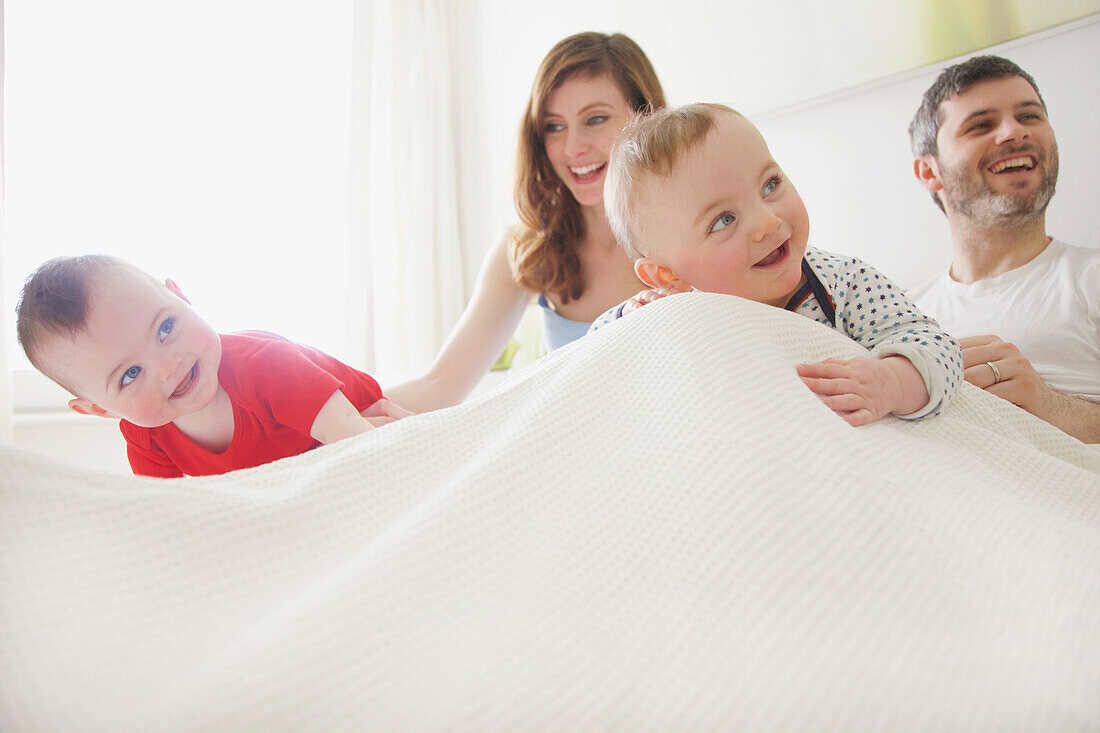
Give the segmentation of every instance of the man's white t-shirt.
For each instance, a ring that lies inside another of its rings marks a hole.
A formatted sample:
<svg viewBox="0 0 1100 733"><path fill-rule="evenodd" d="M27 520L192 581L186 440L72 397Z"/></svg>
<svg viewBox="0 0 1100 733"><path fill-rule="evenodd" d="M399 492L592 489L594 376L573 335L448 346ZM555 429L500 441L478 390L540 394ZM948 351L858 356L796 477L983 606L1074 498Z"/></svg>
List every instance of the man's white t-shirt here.
<svg viewBox="0 0 1100 733"><path fill-rule="evenodd" d="M1100 249L1077 247L1054 240L1040 254L1027 264L992 278L969 284L958 283L945 273L934 280L909 292L910 297L925 314L935 318L946 332L957 338L991 334L1016 345L1048 385L1058 392L1100 402Z"/></svg>

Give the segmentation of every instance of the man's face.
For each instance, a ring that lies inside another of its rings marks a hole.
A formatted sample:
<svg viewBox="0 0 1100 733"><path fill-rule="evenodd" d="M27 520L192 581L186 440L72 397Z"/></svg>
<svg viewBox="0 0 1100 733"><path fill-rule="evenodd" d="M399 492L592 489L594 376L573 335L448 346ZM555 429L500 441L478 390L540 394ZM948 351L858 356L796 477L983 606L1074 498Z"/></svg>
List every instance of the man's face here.
<svg viewBox="0 0 1100 733"><path fill-rule="evenodd" d="M984 226L1022 224L1042 215L1054 193L1058 170L1057 143L1045 111L1035 91L1024 78L1013 76L979 83L962 93L949 98L941 104L942 123L937 138L939 153L930 162L942 186L939 195L949 217L957 215Z"/></svg>

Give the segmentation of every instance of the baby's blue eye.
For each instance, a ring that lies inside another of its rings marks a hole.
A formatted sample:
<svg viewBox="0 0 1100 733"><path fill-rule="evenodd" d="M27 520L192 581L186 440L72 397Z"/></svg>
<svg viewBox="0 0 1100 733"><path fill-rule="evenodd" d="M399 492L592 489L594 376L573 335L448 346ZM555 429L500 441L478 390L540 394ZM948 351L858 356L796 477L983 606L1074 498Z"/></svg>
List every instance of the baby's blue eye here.
<svg viewBox="0 0 1100 733"><path fill-rule="evenodd" d="M734 223L735 218L730 212L723 212L714 222L709 229L707 233L714 233Z"/></svg>
<svg viewBox="0 0 1100 733"><path fill-rule="evenodd" d="M130 366L124 373L121 379L121 386L125 387L126 386L137 378L141 371L141 367L137 366Z"/></svg>
<svg viewBox="0 0 1100 733"><path fill-rule="evenodd" d="M162 343L172 331L174 327L174 319L170 318L161 323L158 329L158 338Z"/></svg>
<svg viewBox="0 0 1100 733"><path fill-rule="evenodd" d="M778 177L774 177L765 184L765 186L763 190L763 194L765 197L769 195L779 188L780 183L780 179Z"/></svg>

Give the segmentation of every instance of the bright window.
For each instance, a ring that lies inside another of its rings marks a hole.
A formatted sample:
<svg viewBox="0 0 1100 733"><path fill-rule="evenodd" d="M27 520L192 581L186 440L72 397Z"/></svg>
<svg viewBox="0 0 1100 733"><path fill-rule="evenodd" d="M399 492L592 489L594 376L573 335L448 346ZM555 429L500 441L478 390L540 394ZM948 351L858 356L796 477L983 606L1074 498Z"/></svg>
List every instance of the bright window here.
<svg viewBox="0 0 1100 733"><path fill-rule="evenodd" d="M14 306L24 278L40 263L56 255L106 252L129 260L159 277L176 279L195 307L220 331L265 328L347 359L348 309L349 131L351 115L351 10L348 0L191 0L185 3L140 0L5 0L5 86L4 129L6 237L2 254L10 367L17 371L30 369L14 337ZM16 374L15 407L26 409L26 376Z"/></svg>

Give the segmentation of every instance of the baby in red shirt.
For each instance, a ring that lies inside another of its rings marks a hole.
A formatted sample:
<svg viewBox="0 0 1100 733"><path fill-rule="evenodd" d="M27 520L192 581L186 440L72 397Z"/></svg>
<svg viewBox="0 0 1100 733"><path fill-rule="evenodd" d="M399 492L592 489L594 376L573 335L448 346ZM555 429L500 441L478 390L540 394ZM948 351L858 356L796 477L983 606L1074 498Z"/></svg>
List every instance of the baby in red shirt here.
<svg viewBox="0 0 1100 733"><path fill-rule="evenodd" d="M136 474L165 477L212 474L255 466L346 438L412 414L386 399L375 379L317 350L265 332L218 333L196 313L173 280L162 283L127 262L104 254L52 259L41 266L27 279L17 307L17 336L32 365L76 396L68 405L79 413L119 419L131 466Z"/></svg>

